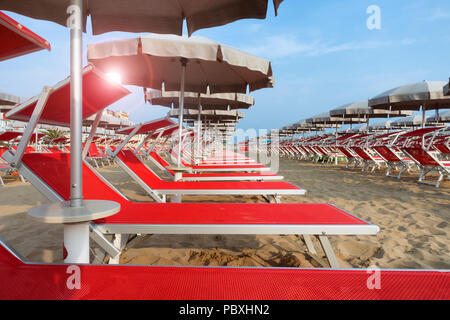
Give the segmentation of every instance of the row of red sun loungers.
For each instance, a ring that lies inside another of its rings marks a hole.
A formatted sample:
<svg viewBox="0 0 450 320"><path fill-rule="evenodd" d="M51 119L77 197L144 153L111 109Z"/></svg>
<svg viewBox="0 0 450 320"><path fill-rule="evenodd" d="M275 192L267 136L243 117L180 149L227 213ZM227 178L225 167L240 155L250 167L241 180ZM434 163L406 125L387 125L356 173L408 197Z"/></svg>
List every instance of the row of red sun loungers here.
<svg viewBox="0 0 450 320"><path fill-rule="evenodd" d="M389 270L341 269L327 236L336 235L376 235L379 227L329 204L280 203L282 195L304 195L305 189L283 181L264 181L266 177L276 176L270 169L252 160L224 150L196 163L192 161L188 149L183 152L183 164L193 170L186 177L190 180L170 181L160 178L150 163L170 173L170 155L177 156L171 148L140 151L127 146L125 140L118 147L101 150L90 149L83 163L83 195L86 200L110 200L120 204L120 211L112 216L90 222L90 237L100 248L94 264L77 265L28 263L0 238L0 298L33 299L186 299L426 299L449 299L450 275L449 271L413 270ZM311 238L316 236L327 259L324 269L280 268L182 267L112 265L97 264L109 257L109 263L117 263L122 251L138 237L151 234L300 234L311 255L317 253ZM18 172L52 202L67 201L70 196L70 154L65 149L39 153L25 147L30 143L30 131L25 130L17 148L10 148L1 155L2 159ZM69 122L69 80L58 83L52 91L43 91L42 95L21 104L7 114L10 118L26 121L33 129L37 123L56 123L64 125ZM90 66L84 71L83 98L87 100L83 116L89 117L113 102L101 100L115 95L120 88ZM88 162L103 158L118 164L149 194L149 202L133 202L127 198ZM244 195L259 195L275 203L167 203L166 197L185 194ZM155 134L156 130L169 130L170 124L163 127L156 125L168 120L159 119L140 125L140 129L153 127L145 134ZM76 271L81 275L78 289L68 284ZM37 105L42 108L40 115L30 119ZM248 174L258 177L248 182ZM130 132L137 132L139 128L130 128Z"/></svg>
<svg viewBox="0 0 450 320"><path fill-rule="evenodd" d="M282 156L313 161L330 163L338 157L345 157L347 168L353 169L360 168L364 171L386 168L386 176L400 178L403 172L415 169L419 171L418 182L438 187L444 178L450 178L450 134L447 127L440 127L432 127L406 131L395 131L377 134L373 133L369 134L350 133L336 138L332 136L323 137L323 136L306 139L288 140L281 142L278 148L271 152L279 152ZM425 180L426 176L431 173L437 173L436 181Z"/></svg>

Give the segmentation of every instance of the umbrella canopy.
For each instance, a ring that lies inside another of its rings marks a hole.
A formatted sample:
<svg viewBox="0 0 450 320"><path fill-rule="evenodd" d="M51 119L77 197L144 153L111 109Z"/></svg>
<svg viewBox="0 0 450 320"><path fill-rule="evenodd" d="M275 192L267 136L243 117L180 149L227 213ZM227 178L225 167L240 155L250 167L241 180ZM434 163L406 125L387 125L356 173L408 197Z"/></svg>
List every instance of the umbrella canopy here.
<svg viewBox="0 0 450 320"><path fill-rule="evenodd" d="M351 117L352 118L331 116L330 112L325 112L318 115L312 117L305 120L307 123L318 124L342 124L359 123L367 121L363 118Z"/></svg>
<svg viewBox="0 0 450 320"><path fill-rule="evenodd" d="M443 81L422 81L424 82L415 83L406 85L391 89L380 94L369 100L369 106L375 109L409 110L420 110L422 105L426 110L435 109L450 108L450 96L444 96L443 89L446 83Z"/></svg>
<svg viewBox="0 0 450 320"><path fill-rule="evenodd" d="M380 118L402 116L407 116L412 115L412 111L403 111L378 109L374 109L370 108L368 100L363 100L341 105L343 106L330 110L330 116L343 117L364 117L368 119L371 118Z"/></svg>
<svg viewBox="0 0 450 320"><path fill-rule="evenodd" d="M392 122L391 123L391 127L409 127L420 126L422 123L422 116L420 115L414 115L412 116L411 116L396 120Z"/></svg>
<svg viewBox="0 0 450 320"><path fill-rule="evenodd" d="M248 95L240 93L225 93L207 94L188 92L184 92L184 109L199 109L200 105L202 110L218 110L247 109L254 105L254 98ZM167 91L164 90L160 91L146 91L146 101L147 101L154 105L177 108L179 107L179 102L180 92L176 91Z"/></svg>
<svg viewBox="0 0 450 320"><path fill-rule="evenodd" d="M449 78L449 83L445 85L443 91L444 89L444 95L450 96L450 80Z"/></svg>
<svg viewBox="0 0 450 320"><path fill-rule="evenodd" d="M432 116L427 118L426 122L429 123L437 123L435 122L442 123L449 123L450 121L450 110L448 111L443 112L437 116L437 121L436 119L436 115Z"/></svg>
<svg viewBox="0 0 450 320"><path fill-rule="evenodd" d="M53 21L70 28L70 48L71 90L70 106L72 111L71 124L71 139L70 174L71 178L70 207L83 207L82 182L82 122L83 118L82 49L82 30L85 30L87 15L91 15L92 26L94 34L110 31L155 32L167 32L182 34L182 21L186 17L189 35L197 29L223 25L243 18L264 18L267 10L267 0L219 0L215 1L201 0L175 0L171 1L143 0L36 0L24 0L18 1L0 0L0 9L8 10L35 18ZM89 262L89 253L88 242L84 236L80 252L72 245L64 262ZM282 0L274 0L274 6L276 10Z"/></svg>
<svg viewBox="0 0 450 320"><path fill-rule="evenodd" d="M372 124L369 128L370 131L373 131L386 130L391 128L391 123L394 121L389 119L384 121L383 121Z"/></svg>
<svg viewBox="0 0 450 320"><path fill-rule="evenodd" d="M0 38L1 42L0 51L0 61L5 60L37 51L45 49L50 51L50 43L5 14L0 11Z"/></svg>
<svg viewBox="0 0 450 320"><path fill-rule="evenodd" d="M180 91L179 100L180 115L179 120L179 128L183 126L184 95L185 91L200 93L222 93L231 92L244 93L262 88L273 87L272 69L270 61L245 53L241 51L202 37L193 37L189 38L172 35L159 35L154 34L135 38L88 45L88 60L106 72L117 72L121 74L122 83L160 90L164 89L168 91ZM179 143L177 165L181 166L181 144ZM179 130L179 141L181 141L182 130Z"/></svg>
<svg viewBox="0 0 450 320"><path fill-rule="evenodd" d="M13 106L21 102L23 99L17 96L5 93L0 91L0 112L6 112L10 110Z"/></svg>
<svg viewBox="0 0 450 320"><path fill-rule="evenodd" d="M247 85L251 91L273 86L272 70L270 61L249 54L202 37L193 37L189 38L172 35L159 35L153 34L136 38L91 44L88 47L88 60L105 72L116 72L120 74L122 83L160 90L164 87L165 91L182 91L182 73L185 68L185 76L184 92L207 93L208 87L210 93L221 93L232 92L247 93ZM185 65L184 69L180 66Z"/></svg>
<svg viewBox="0 0 450 320"><path fill-rule="evenodd" d="M175 34L182 35L183 20L186 20L189 35L200 29L219 26L241 19L249 18L264 19L267 13L268 0L163 0L126 0L83 0L82 20L85 26L88 14L92 18L92 31L94 35L112 31L143 32L149 32ZM43 1L31 0L22 0L18 1L0 0L0 9L16 12L33 18L52 21L66 27L67 18L66 9L70 4L70 0L47 0ZM278 7L283 0L273 0L276 16Z"/></svg>
<svg viewBox="0 0 450 320"><path fill-rule="evenodd" d="M214 121L214 122L226 120L239 120L245 117L244 113L236 110L202 110L201 115L204 121ZM194 109L187 109L183 111L183 118L190 120L196 120L198 117L199 111ZM180 109L173 109L168 112L168 116L174 118L178 118L180 114Z"/></svg>

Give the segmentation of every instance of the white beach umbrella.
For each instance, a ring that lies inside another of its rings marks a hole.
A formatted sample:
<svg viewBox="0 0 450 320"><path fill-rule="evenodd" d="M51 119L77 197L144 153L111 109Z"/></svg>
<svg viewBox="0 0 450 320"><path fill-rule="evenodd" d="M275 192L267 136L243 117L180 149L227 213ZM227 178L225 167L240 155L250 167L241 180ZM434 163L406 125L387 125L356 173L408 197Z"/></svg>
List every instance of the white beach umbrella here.
<svg viewBox="0 0 450 320"><path fill-rule="evenodd" d="M395 120L396 121L391 122L391 127L410 127L421 126L422 124L422 116L420 115L414 115L412 116L411 116Z"/></svg>
<svg viewBox="0 0 450 320"><path fill-rule="evenodd" d="M425 126L425 110L436 110L450 108L450 96L444 96L444 86L447 84L443 81L424 81L422 82L414 83L394 88L380 94L369 100L369 106L375 109L408 110L422 110L422 126Z"/></svg>
<svg viewBox="0 0 450 320"><path fill-rule="evenodd" d="M446 111L439 114L438 117L434 116L428 117L426 121L428 123L449 123L450 121L450 110L448 111Z"/></svg>
<svg viewBox="0 0 450 320"><path fill-rule="evenodd" d="M117 72L121 74L122 83L160 90L163 88L167 91L179 91L179 110L180 108L179 126L182 127L184 110L184 91L199 93L226 93L230 92L243 93L273 86L272 70L270 61L249 54L203 37L193 37L189 38L172 35L157 35L153 34L136 38L92 44L88 46L88 60L102 70L106 72ZM181 165L180 160L181 150L179 149L177 166ZM179 142L183 131L179 130Z"/></svg>
<svg viewBox="0 0 450 320"><path fill-rule="evenodd" d="M444 95L450 95L450 80L449 78L449 83L445 85L443 89L444 93Z"/></svg>

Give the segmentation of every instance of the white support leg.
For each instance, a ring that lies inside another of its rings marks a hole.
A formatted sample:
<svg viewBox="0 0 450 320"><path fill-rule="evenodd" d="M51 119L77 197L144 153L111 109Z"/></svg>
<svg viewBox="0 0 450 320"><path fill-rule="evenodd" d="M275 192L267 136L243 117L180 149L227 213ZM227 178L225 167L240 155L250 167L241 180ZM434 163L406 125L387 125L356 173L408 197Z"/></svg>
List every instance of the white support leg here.
<svg viewBox="0 0 450 320"><path fill-rule="evenodd" d="M76 223L64 224L64 263L89 263L89 222L83 222L81 223Z"/></svg>

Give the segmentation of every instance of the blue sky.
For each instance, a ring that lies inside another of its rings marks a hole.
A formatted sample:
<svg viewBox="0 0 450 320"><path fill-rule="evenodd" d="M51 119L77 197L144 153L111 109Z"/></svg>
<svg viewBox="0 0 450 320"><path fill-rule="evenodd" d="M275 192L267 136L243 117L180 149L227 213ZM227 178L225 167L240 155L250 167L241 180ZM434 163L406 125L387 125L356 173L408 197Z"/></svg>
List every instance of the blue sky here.
<svg viewBox="0 0 450 320"><path fill-rule="evenodd" d="M278 128L353 101L370 98L393 87L424 80L448 80L450 73L449 59L450 51L450 0L382 0L344 0L340 1L324 0L319 1L285 0L280 7L278 17L274 17L273 9L270 4L267 20L244 20L220 27L198 31L194 35L203 36L271 60L276 87L253 92L257 104L246 112L246 117L239 123L238 128ZM52 85L69 75L69 30L52 22L36 20L7 12L12 17L49 41L52 47L52 52L43 51L5 61L0 63L0 90L24 97L28 97L39 93L44 85ZM142 89L137 87L127 87L134 93L115 104L110 109L129 111L131 120L138 122L164 116L168 109L144 104ZM88 32L84 38L84 46L95 42L136 36L136 34L116 32L97 36L90 35L90 27L88 23ZM370 15L365 12L370 5L378 5L381 11L381 30L369 30L365 24Z"/></svg>

